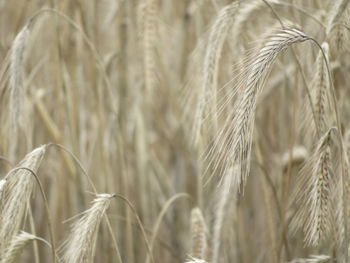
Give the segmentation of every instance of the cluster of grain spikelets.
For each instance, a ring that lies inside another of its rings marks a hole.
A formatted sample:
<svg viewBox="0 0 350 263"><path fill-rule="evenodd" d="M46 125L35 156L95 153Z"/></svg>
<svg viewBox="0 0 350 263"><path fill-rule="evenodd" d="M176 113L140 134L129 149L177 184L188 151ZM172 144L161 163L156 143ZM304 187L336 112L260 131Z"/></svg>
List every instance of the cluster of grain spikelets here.
<svg viewBox="0 0 350 263"><path fill-rule="evenodd" d="M11 241L17 234L19 231L28 206L29 200L35 184L35 179L29 170L19 169L24 167L36 172L38 169L44 156L47 145L42 146L37 148L25 156L25 158L12 170L7 174L3 182L0 200L0 255L4 252Z"/></svg>
<svg viewBox="0 0 350 263"><path fill-rule="evenodd" d="M305 234L305 240L306 244L316 246L328 239L334 230L335 224L335 206L333 196L335 192L336 182L341 179L337 176L336 169L334 160L332 148L334 147L331 136L334 128L330 128L320 139L313 153L300 172L295 192L293 195L293 199L297 205L297 211L292 220L291 226L292 232L302 228Z"/></svg>
<svg viewBox="0 0 350 263"><path fill-rule="evenodd" d="M72 263L92 263L94 258L96 244L98 231L100 223L106 212L110 204L111 199L115 197L115 195L107 194L98 194L94 200L92 206L87 210L83 213L82 217L73 224L71 232L69 236L65 242L62 247L62 258L63 262Z"/></svg>

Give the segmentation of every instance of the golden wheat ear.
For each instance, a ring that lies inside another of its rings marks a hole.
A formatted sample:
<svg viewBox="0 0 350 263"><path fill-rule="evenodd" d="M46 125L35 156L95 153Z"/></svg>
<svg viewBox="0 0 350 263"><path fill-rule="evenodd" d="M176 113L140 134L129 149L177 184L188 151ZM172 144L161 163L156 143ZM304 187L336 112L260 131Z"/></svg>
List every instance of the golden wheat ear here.
<svg viewBox="0 0 350 263"><path fill-rule="evenodd" d="M89 263L93 262L95 252L95 248L99 226L104 215L110 204L110 202L116 195L108 194L98 194L92 203L91 207L83 213L82 217L78 220L72 225L72 229L67 239L64 243L61 249L63 256L62 255L63 262L70 263Z"/></svg>
<svg viewBox="0 0 350 263"><path fill-rule="evenodd" d="M4 250L12 239L18 232L27 209L28 203L35 184L35 180L31 173L27 170L17 168L27 168L35 172L37 172L46 151L46 145L37 148L25 156L25 158L12 170L5 177L6 182L3 185L1 193L0 206L0 253L4 251Z"/></svg>

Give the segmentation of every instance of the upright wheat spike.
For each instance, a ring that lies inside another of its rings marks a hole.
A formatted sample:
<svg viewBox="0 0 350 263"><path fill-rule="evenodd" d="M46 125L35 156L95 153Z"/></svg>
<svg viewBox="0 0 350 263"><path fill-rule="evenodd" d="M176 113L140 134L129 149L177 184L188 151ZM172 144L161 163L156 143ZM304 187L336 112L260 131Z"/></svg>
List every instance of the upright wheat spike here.
<svg viewBox="0 0 350 263"><path fill-rule="evenodd" d="M146 93L151 94L154 90L156 82L156 54L157 32L157 0L147 0L145 8L145 19L144 24L145 24L143 37L144 39L144 78L145 83Z"/></svg>
<svg viewBox="0 0 350 263"><path fill-rule="evenodd" d="M250 167L250 160L255 113L258 97L260 94L268 72L277 56L281 52L286 49L292 44L305 41L310 38L302 32L294 28L286 27L285 29L281 29L267 38L263 46L253 58L253 62L249 63L246 69L247 78L245 83L240 91L240 96L238 102L234 111L233 116L229 116L224 129L230 131L223 139L220 135L215 146L217 154L214 158L214 162L218 163L224 161L224 165L228 168L238 165L239 169L238 173L234 175L239 177L236 181L239 185L244 184L249 173ZM222 154L226 152L226 148L229 154Z"/></svg>
<svg viewBox="0 0 350 263"><path fill-rule="evenodd" d="M10 125L10 134L15 138L10 145L10 157L13 158L15 152L17 147L17 136L18 128L21 122L22 111L20 107L23 107L23 98L24 94L23 85L23 58L25 47L26 41L29 35L29 27L26 25L17 35L14 40L11 48L10 55L10 97L9 101Z"/></svg>
<svg viewBox="0 0 350 263"><path fill-rule="evenodd" d="M191 256L195 258L201 259L205 259L207 243L206 234L206 224L203 216L201 211L198 207L191 210L191 225L192 243Z"/></svg>
<svg viewBox="0 0 350 263"><path fill-rule="evenodd" d="M63 257L62 256L63 262L70 263L92 263L94 258L95 248L99 226L102 219L104 215L110 204L111 199L115 197L115 195L109 194L98 194L92 203L92 207L85 211L80 219L73 224L71 232L69 236L63 245L62 249Z"/></svg>
<svg viewBox="0 0 350 263"><path fill-rule="evenodd" d="M35 184L35 180L33 176L30 172L23 169L18 169L14 168L14 170L9 172L5 178L6 182L2 191L2 197L0 201L0 254L6 248L13 237L17 234L19 230L26 211L28 202L33 190ZM25 157L16 167L25 167L30 169L35 172L38 170L46 150L46 145L37 148L25 156Z"/></svg>
<svg viewBox="0 0 350 263"><path fill-rule="evenodd" d="M295 194L292 196L298 206L296 215L295 215L291 225L294 231L302 226L305 234L305 240L306 244L316 246L330 235L334 220L334 205L332 202L332 196L334 192L336 179L334 177L331 154L331 134L333 127L325 133L319 141L312 155L301 170L298 178L298 182Z"/></svg>
<svg viewBox="0 0 350 263"><path fill-rule="evenodd" d="M21 253L26 245L31 241L37 239L37 237L31 234L25 232L21 232L23 233L18 234L11 242L3 256L0 259L0 263L15 263Z"/></svg>

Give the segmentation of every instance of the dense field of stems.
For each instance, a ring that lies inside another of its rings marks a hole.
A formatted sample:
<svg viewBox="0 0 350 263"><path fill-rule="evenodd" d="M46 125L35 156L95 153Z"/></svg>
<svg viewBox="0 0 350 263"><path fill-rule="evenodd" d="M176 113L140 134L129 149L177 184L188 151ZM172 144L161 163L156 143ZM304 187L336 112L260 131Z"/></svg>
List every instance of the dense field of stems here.
<svg viewBox="0 0 350 263"><path fill-rule="evenodd" d="M349 0L13 0L0 1L0 263L30 262L37 263L186 263L225 263L350 262L350 10Z"/></svg>

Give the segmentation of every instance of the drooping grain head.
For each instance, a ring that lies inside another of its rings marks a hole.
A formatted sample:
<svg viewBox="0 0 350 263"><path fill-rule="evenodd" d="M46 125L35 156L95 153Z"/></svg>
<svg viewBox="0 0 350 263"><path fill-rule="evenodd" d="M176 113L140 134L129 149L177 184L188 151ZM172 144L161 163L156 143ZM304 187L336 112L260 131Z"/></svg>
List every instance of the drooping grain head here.
<svg viewBox="0 0 350 263"><path fill-rule="evenodd" d="M292 44L305 41L310 38L301 31L294 28L285 28L278 31L266 38L262 47L258 50L256 54L246 67L246 72L247 78L241 87L237 87L240 93L237 104L233 113L234 116L229 116L223 130L231 131L221 136L216 137L215 152L217 153L214 157L214 163L218 163L222 162L227 167L226 170L230 167L239 166L239 172L231 176L238 176L239 185L244 185L250 170L250 163L255 113L258 98L263 87L264 82L271 67L278 54L285 50Z"/></svg>
<svg viewBox="0 0 350 263"><path fill-rule="evenodd" d="M297 205L297 211L292 222L292 227L295 232L298 228L302 228L305 234L305 243L308 245L317 246L323 241L329 238L334 226L334 212L333 196L335 188L335 178L331 153L331 135L332 129L326 132L319 141L312 155L301 170L298 176L298 182L296 187L296 191L292 197Z"/></svg>

